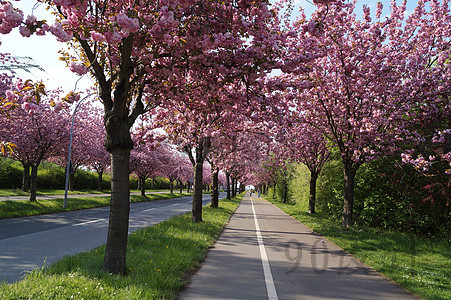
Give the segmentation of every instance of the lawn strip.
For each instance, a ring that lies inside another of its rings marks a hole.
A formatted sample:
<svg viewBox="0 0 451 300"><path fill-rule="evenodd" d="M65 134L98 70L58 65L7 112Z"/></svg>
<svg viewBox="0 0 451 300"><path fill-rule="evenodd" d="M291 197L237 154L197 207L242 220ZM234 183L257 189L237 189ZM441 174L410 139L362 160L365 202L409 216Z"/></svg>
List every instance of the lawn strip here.
<svg viewBox="0 0 451 300"><path fill-rule="evenodd" d="M292 216L317 233L325 237L366 264L370 266L408 290L424 299L451 299L451 248L448 241L419 237L414 235L359 226L355 226L348 230L342 228L338 220L332 221L320 212L313 215L307 213L308 208L306 203L295 204L291 203L284 204L279 201L267 198L273 203L287 213Z"/></svg>
<svg viewBox="0 0 451 300"><path fill-rule="evenodd" d="M0 219L38 215L52 213L78 210L106 206L110 205L110 197L81 197L79 198L69 198L67 201L67 208L63 209L63 198L56 199L38 200L37 202L33 203L29 201L0 201ZM161 193L157 194L149 194L145 197L140 195L131 195L131 202L144 202L165 199L177 198L191 195L186 193L176 193L172 194L168 193Z"/></svg>
<svg viewBox="0 0 451 300"><path fill-rule="evenodd" d="M137 231L129 236L127 255L127 276L113 275L100 271L105 249L104 245L91 251L68 257L43 270L36 270L17 283L0 285L0 299L149 299L174 299L187 283L184 278L204 260L209 247L211 247L241 200L241 197L230 200L220 200L219 208L215 209L205 206L203 210L203 222L195 223L191 220L190 214L176 216L162 223Z"/></svg>

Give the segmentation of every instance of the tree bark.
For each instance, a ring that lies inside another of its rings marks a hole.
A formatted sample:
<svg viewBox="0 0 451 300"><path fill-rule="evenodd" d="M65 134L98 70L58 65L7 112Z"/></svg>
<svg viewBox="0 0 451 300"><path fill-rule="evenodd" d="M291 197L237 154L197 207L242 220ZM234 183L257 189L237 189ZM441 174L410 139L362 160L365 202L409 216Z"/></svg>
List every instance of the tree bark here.
<svg viewBox="0 0 451 300"><path fill-rule="evenodd" d="M218 208L219 204L219 168L215 168L213 173L212 176L212 194L211 207L214 208Z"/></svg>
<svg viewBox="0 0 451 300"><path fill-rule="evenodd" d="M287 202L288 194L288 183L284 183L283 196L283 203L286 203Z"/></svg>
<svg viewBox="0 0 451 300"><path fill-rule="evenodd" d="M183 186L182 181L179 180L179 184L180 194L184 193L183 192Z"/></svg>
<svg viewBox="0 0 451 300"><path fill-rule="evenodd" d="M273 199L275 199L276 193L276 183L274 183L273 188Z"/></svg>
<svg viewBox="0 0 451 300"><path fill-rule="evenodd" d="M103 187L103 171L99 171L97 172L98 174L98 180L97 189L98 191L102 191Z"/></svg>
<svg viewBox="0 0 451 300"><path fill-rule="evenodd" d="M354 184L355 177L358 167L359 166L354 166L352 162L344 162L344 203L343 210L342 225L344 228L348 228L353 225L353 218Z"/></svg>
<svg viewBox="0 0 451 300"><path fill-rule="evenodd" d="M145 191L145 187L146 177L142 176L138 178L140 179L139 180L141 183L141 190L140 188L141 196L147 197L146 196Z"/></svg>
<svg viewBox="0 0 451 300"><path fill-rule="evenodd" d="M230 176L228 172L226 172L226 177L227 193L227 199L230 200L231 198L231 194L230 187L231 189L230 180Z"/></svg>
<svg viewBox="0 0 451 300"><path fill-rule="evenodd" d="M30 188L30 165L25 163L22 163L23 167L23 171L22 186L22 190L25 192L29 192Z"/></svg>
<svg viewBox="0 0 451 300"><path fill-rule="evenodd" d="M173 194L174 186L174 180L170 180L170 193Z"/></svg>
<svg viewBox="0 0 451 300"><path fill-rule="evenodd" d="M129 186L129 165L130 149L111 149L111 166L112 170L111 181L111 200L109 222L107 241L104 260L102 269L108 272L118 274L125 274L126 268L126 254L128 233L130 205L129 200L130 195Z"/></svg>
<svg viewBox="0 0 451 300"><path fill-rule="evenodd" d="M196 222L202 222L202 207L203 185L202 181L203 179L203 165L204 161L203 160L197 152L200 151L198 146L196 149L196 162L194 168L194 173L193 182L194 188L193 192L192 213L192 220Z"/></svg>
<svg viewBox="0 0 451 300"><path fill-rule="evenodd" d="M308 210L309 214L314 214L315 212L316 191L316 184L318 176L318 173L313 171L311 171L310 185L309 198L309 208Z"/></svg>
<svg viewBox="0 0 451 300"><path fill-rule="evenodd" d="M74 184L75 172L73 171L74 172L70 172L69 177L69 191L74 191Z"/></svg>
<svg viewBox="0 0 451 300"><path fill-rule="evenodd" d="M30 202L37 202L36 198L37 186L37 177L38 165L31 165L30 187Z"/></svg>

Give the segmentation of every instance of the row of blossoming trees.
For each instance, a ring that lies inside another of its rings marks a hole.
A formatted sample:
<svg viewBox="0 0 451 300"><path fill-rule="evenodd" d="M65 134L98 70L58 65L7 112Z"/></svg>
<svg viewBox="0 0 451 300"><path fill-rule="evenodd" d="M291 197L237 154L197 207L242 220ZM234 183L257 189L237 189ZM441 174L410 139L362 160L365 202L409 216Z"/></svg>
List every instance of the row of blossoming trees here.
<svg viewBox="0 0 451 300"><path fill-rule="evenodd" d="M344 180L343 227L353 225L354 182L357 171L364 163L390 155L398 155L424 173L431 172L443 187L443 199L449 212L450 159L450 52L451 20L447 2L419 0L414 12L406 18L406 2L399 6L392 0L390 15L382 19L382 5L378 3L373 22L369 9L365 7L361 21L355 18L354 4L339 0L315 1L319 9L308 19L303 13L293 22L283 16L285 0L271 5L269 1L233 0L219 1L199 0L131 1L41 0L56 12L57 22L50 24L33 16L26 17L8 2L0 1L0 32L5 34L18 26L23 36L50 34L73 47L73 52L63 55L70 69L79 75L90 74L97 82L97 96L103 108L103 124L83 113L86 124L98 124L96 128L78 134L80 138L93 136L98 141L104 126L105 146L111 157L112 183L111 210L107 245L103 269L115 273L124 273L129 211L129 173L134 170L141 182L155 171L155 164L183 167L188 157L194 183L192 217L195 222L202 221L202 191L205 163L211 166L213 189L213 206L217 206L217 184L220 169L226 174L228 192L236 193L236 182L264 187L275 182L275 170L286 171L288 160L304 163L311 172L309 211L314 214L316 180L328 158L335 153L342 163ZM20 86L2 98L21 103L24 110L38 114L39 86ZM64 107L77 96L71 93L63 103L54 99L43 111L43 116L64 113ZM156 128L163 129L166 135L165 142L151 133ZM171 181L180 180L181 169L166 175ZM176 162L181 157L168 142L185 153L185 161ZM46 134L57 128L51 126L36 135ZM7 138L11 140L22 131L20 127ZM29 164L31 168L40 163L36 160ZM276 69L281 70L279 76L271 72ZM12 115L12 123L20 120Z"/></svg>

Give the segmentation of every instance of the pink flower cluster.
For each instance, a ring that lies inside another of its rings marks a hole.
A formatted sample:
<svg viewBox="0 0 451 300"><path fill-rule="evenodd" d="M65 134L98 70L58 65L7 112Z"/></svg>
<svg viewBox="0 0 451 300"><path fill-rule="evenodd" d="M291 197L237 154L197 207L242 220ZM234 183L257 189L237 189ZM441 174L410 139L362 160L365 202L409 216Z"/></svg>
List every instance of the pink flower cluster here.
<svg viewBox="0 0 451 300"><path fill-rule="evenodd" d="M116 21L118 25L122 28L121 33L124 37L129 35L129 33L133 33L138 31L140 27L139 20L136 18L132 18L128 17L125 13L121 13L116 17Z"/></svg>
<svg viewBox="0 0 451 300"><path fill-rule="evenodd" d="M72 91L64 97L63 96L62 100L68 103L73 103L78 101L79 99L80 101L80 94L76 93Z"/></svg>
<svg viewBox="0 0 451 300"><path fill-rule="evenodd" d="M36 33L36 35L41 36L45 35L47 31L49 31L50 27L44 22L38 22L36 17L33 15L29 15L26 20L25 22L25 26L21 26L20 25L19 30L22 36L26 37L30 37L32 33Z"/></svg>
<svg viewBox="0 0 451 300"><path fill-rule="evenodd" d="M62 26L60 23L56 23L55 25L50 26L50 27L49 31L56 37L59 42L68 42L72 40L73 36L74 35L70 34L63 30Z"/></svg>
<svg viewBox="0 0 451 300"><path fill-rule="evenodd" d="M0 33L2 34L6 34L10 33L13 28L20 26L21 23L23 19L23 14L21 11L15 10L11 4L12 3L1 1L0 4Z"/></svg>
<svg viewBox="0 0 451 300"><path fill-rule="evenodd" d="M84 64L75 62L71 62L69 66L70 70L80 76L86 74L88 71L88 69Z"/></svg>

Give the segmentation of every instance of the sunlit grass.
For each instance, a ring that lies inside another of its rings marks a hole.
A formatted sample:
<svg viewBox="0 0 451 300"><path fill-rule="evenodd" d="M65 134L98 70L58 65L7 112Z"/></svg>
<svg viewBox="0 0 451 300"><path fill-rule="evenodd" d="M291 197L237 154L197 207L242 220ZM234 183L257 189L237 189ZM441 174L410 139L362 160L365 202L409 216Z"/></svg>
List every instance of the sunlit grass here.
<svg viewBox="0 0 451 300"><path fill-rule="evenodd" d="M56 199L42 200L32 203L29 201L0 201L0 219L16 217L30 216L35 215L84 209L104 206L108 206L110 201L110 197L88 197L86 198L71 198L67 199L67 208L63 209L63 198ZM159 193L157 194L149 194L145 197L138 195L131 195L131 202L141 202L182 197L190 195L186 193L172 193L174 194L166 193Z"/></svg>
<svg viewBox="0 0 451 300"><path fill-rule="evenodd" d="M36 270L17 283L0 285L0 299L151 299L174 299L184 287L189 276L203 260L208 250L212 245L235 209L241 199L229 200L220 200L220 209L203 208L203 223L193 223L189 214L177 216L157 225L137 231L129 237L127 256L127 276L111 275L100 270L105 250L104 246L75 256L70 256L43 270Z"/></svg>
<svg viewBox="0 0 451 300"><path fill-rule="evenodd" d="M313 215L307 214L307 203L286 204L267 198L277 206L319 234L324 236L360 260L396 282L413 293L425 299L451 299L451 246L448 241L430 239L409 234L356 226L346 231L335 221L330 220L320 212Z"/></svg>

